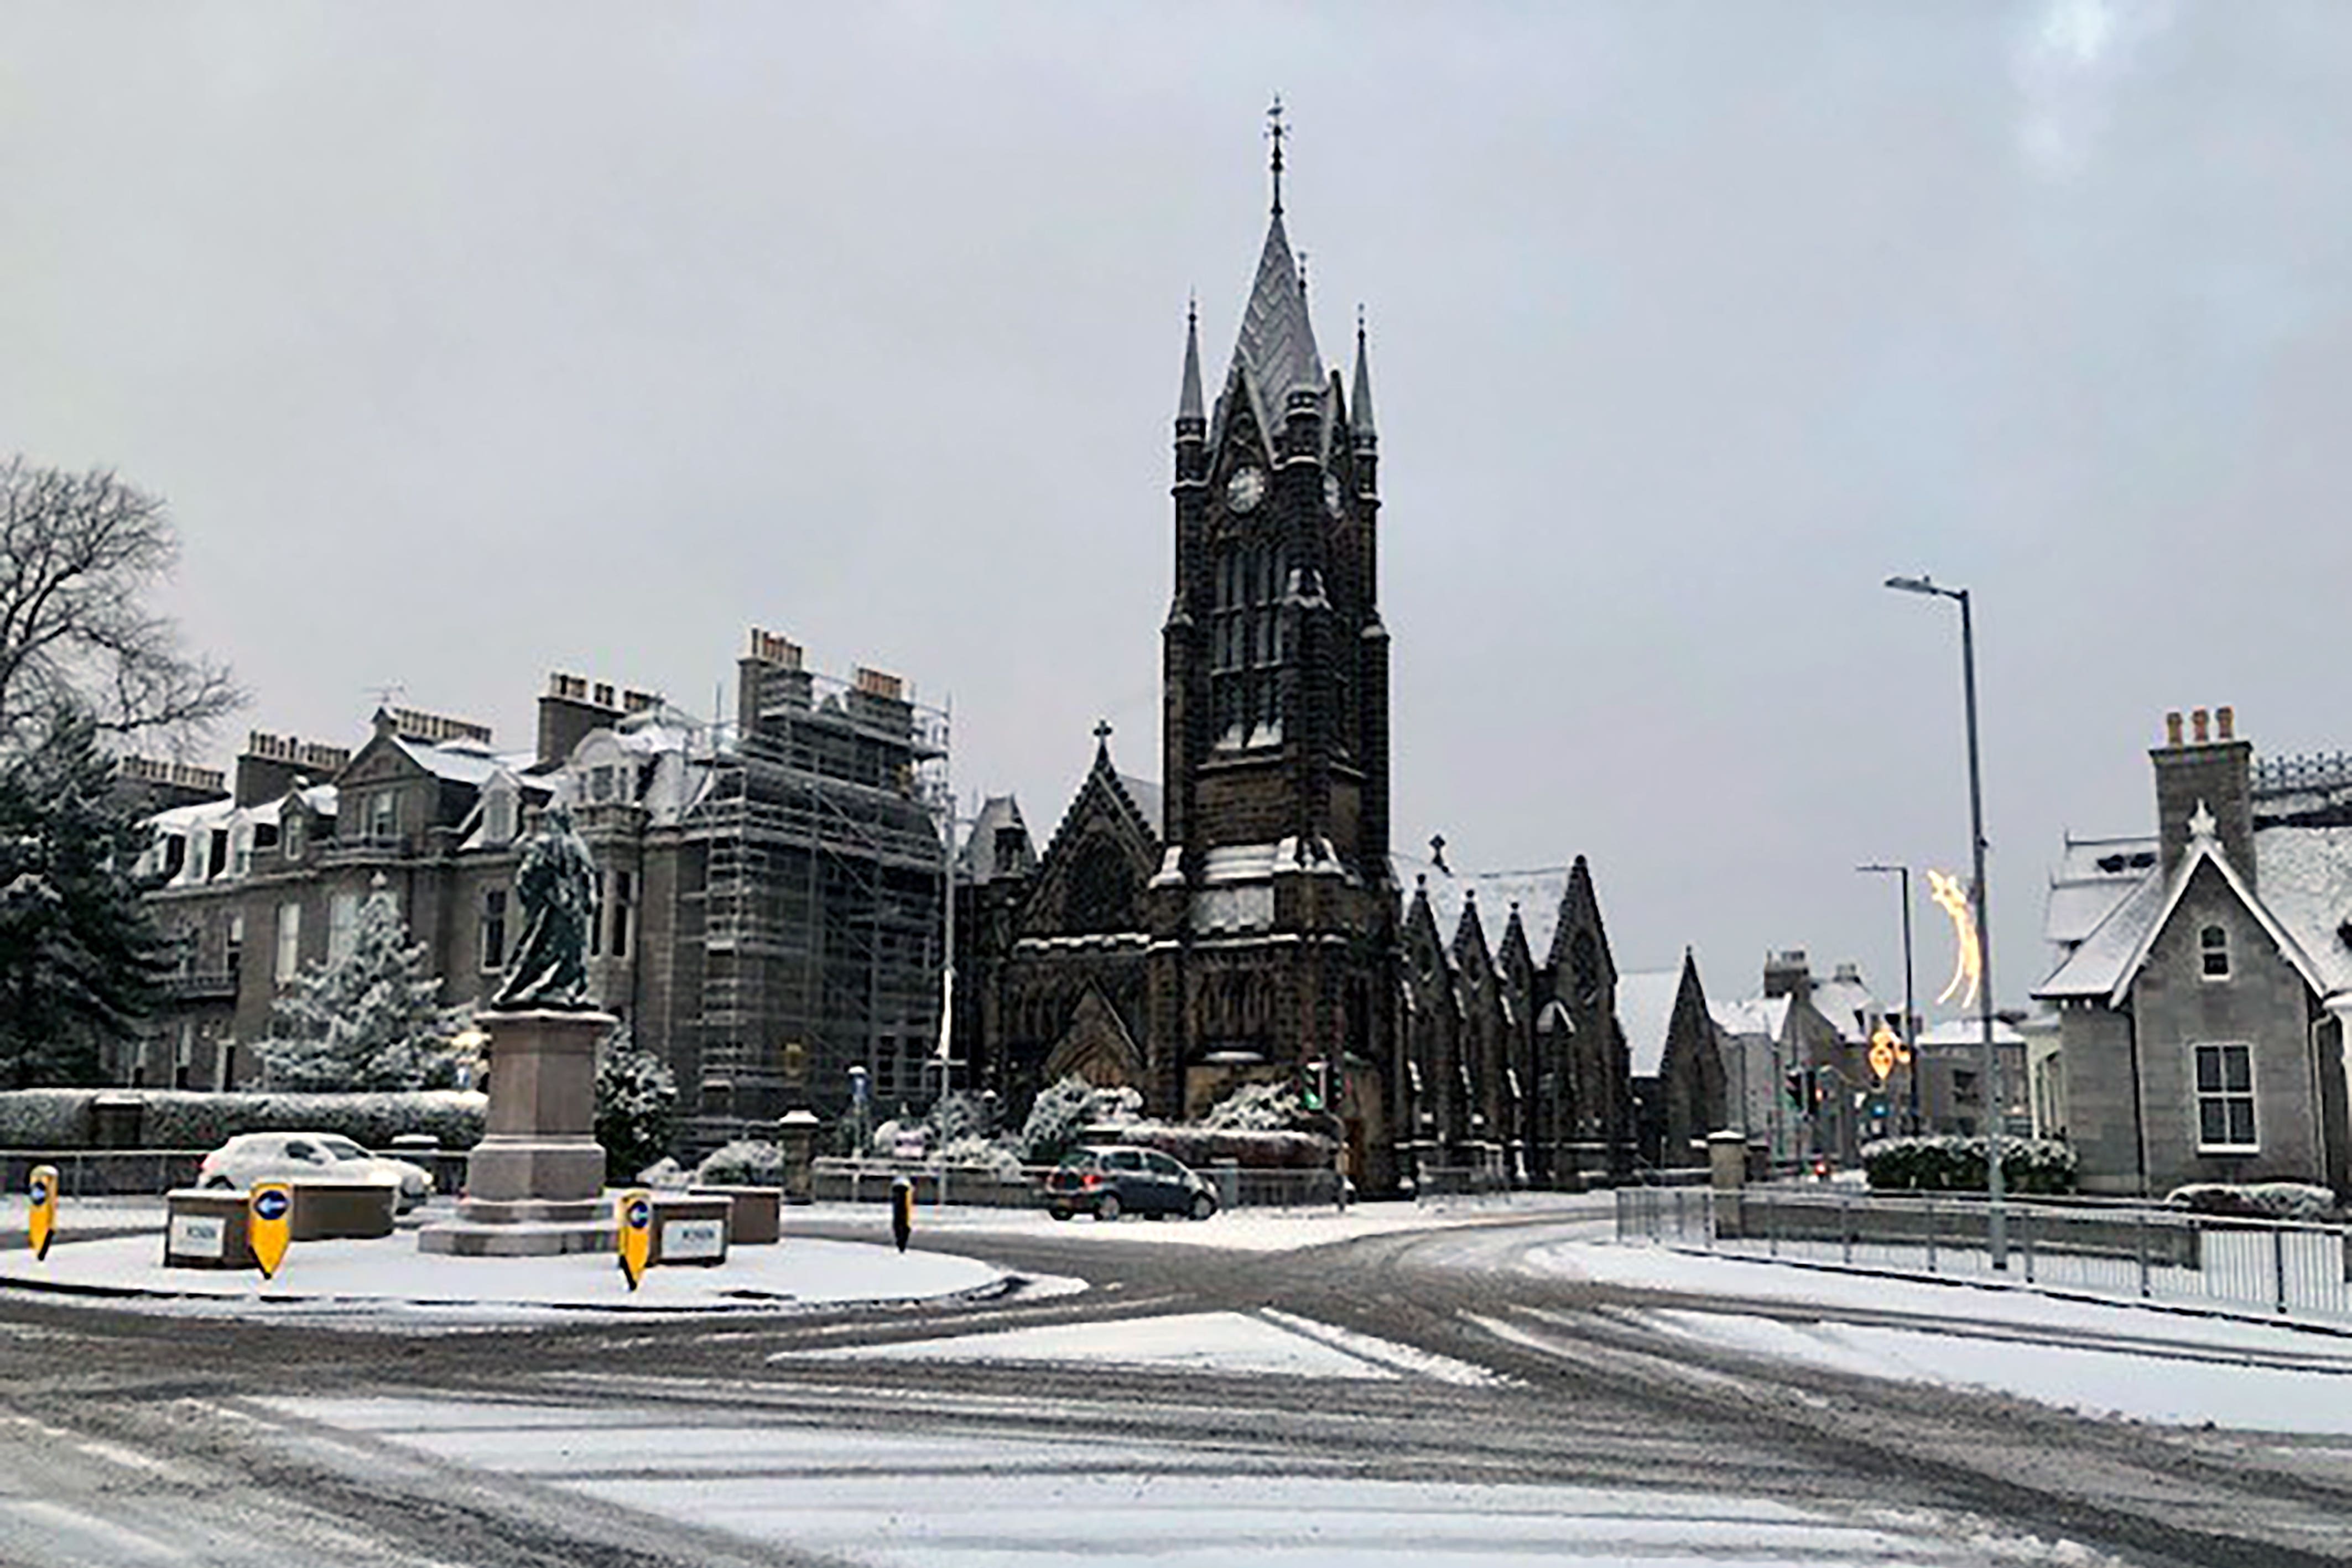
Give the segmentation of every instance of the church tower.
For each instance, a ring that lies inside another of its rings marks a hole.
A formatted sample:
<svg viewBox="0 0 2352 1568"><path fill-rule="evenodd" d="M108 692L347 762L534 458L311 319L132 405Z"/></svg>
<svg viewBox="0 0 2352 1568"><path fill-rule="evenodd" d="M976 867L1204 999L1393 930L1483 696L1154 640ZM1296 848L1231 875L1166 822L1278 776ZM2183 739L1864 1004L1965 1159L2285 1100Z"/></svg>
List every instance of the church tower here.
<svg viewBox="0 0 2352 1568"><path fill-rule="evenodd" d="M1174 584L1163 640L1164 860L1150 888L1150 1096L1156 1107L1188 1115L1221 1096L1235 1079L1299 1072L1338 1099L1362 1179L1386 1184L1361 1158L1394 1138L1385 1109L1398 1073L1392 1050L1397 896L1389 855L1389 645L1378 609L1377 448L1365 332L1360 313L1351 386L1323 362L1309 318L1305 280L1286 234L1282 196L1286 128L1274 110L1271 216L1234 349L1213 404L1203 398L1196 313L1188 322L1174 441Z"/></svg>

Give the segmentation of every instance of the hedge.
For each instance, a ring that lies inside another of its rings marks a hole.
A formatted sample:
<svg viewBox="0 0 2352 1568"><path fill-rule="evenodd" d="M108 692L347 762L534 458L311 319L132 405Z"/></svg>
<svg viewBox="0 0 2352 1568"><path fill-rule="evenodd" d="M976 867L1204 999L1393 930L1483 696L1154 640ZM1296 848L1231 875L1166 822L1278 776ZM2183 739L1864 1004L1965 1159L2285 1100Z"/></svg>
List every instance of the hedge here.
<svg viewBox="0 0 2352 1568"><path fill-rule="evenodd" d="M1986 1138L1937 1135L1884 1139L1866 1144L1860 1153L1873 1190L1985 1191L1988 1154ZM2075 1190L2077 1167L2076 1153L2065 1143L2053 1140L2006 1138L2002 1145L2002 1170L2005 1190L2012 1193L2044 1195L2070 1194Z"/></svg>
<svg viewBox="0 0 2352 1568"><path fill-rule="evenodd" d="M487 1100L481 1092L452 1091L353 1093L210 1092L110 1090L37 1090L0 1092L0 1148L68 1152L94 1148L92 1103L100 1097L137 1099L142 1105L137 1144L148 1149L209 1149L241 1133L301 1129L339 1134L368 1147L381 1149L401 1134L433 1135L444 1149L467 1149L483 1135Z"/></svg>
<svg viewBox="0 0 2352 1568"><path fill-rule="evenodd" d="M2165 1204L2201 1214L2279 1220L2320 1221L2336 1218L2340 1212L2334 1192L2326 1186L2296 1182L2279 1181L2246 1184L2200 1183L2179 1186L2166 1195Z"/></svg>

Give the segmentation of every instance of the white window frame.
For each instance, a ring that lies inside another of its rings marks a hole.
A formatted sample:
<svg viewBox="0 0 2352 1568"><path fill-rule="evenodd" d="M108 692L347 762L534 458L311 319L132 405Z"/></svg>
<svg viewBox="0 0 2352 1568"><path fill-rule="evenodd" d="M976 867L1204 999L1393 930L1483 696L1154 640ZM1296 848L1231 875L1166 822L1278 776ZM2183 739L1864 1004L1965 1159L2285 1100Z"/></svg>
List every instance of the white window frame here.
<svg viewBox="0 0 2352 1568"><path fill-rule="evenodd" d="M2198 1151L2200 1155L2259 1155L2261 1132L2255 1053L2252 1042L2236 1040L2194 1041L2189 1046L2189 1095L2195 1127ZM2228 1137L2229 1105L2243 1102L2251 1125L2251 1137L2242 1142ZM2223 1106L2224 1139L2216 1142L2206 1136L2204 1112L2209 1102ZM2229 1052L2242 1052L2246 1066L2243 1088L2227 1088ZM2220 1085L2210 1090L2204 1088L2201 1064L2208 1051L2216 1053Z"/></svg>
<svg viewBox="0 0 2352 1568"><path fill-rule="evenodd" d="M372 795L369 801L369 820L366 835L370 841L381 843L395 841L399 834L398 795L397 790L383 790Z"/></svg>
<svg viewBox="0 0 2352 1568"><path fill-rule="evenodd" d="M288 901L278 904L275 939L275 961L273 974L276 984L282 987L291 984L299 968L301 906L299 901Z"/></svg>
<svg viewBox="0 0 2352 1568"><path fill-rule="evenodd" d="M2218 923L2209 923L2200 926L2198 946L2200 979L2208 983L2224 982L2231 977L2232 959L2229 931ZM2221 965L2217 971L2211 966L2211 959L2218 953ZM2210 936L2218 936L2218 943L2207 941Z"/></svg>

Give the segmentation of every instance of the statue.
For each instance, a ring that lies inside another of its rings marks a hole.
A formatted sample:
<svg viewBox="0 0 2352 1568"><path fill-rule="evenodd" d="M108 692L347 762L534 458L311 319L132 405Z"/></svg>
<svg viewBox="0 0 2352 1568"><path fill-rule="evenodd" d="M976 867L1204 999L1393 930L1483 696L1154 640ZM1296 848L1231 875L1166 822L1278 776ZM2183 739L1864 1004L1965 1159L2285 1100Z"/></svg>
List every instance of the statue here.
<svg viewBox="0 0 2352 1568"><path fill-rule="evenodd" d="M588 848L573 828L568 807L553 803L543 811L533 831L525 839L515 888L523 927L503 983L489 1005L496 1011L531 1009L589 1010L584 957L593 922L598 917L594 866Z"/></svg>

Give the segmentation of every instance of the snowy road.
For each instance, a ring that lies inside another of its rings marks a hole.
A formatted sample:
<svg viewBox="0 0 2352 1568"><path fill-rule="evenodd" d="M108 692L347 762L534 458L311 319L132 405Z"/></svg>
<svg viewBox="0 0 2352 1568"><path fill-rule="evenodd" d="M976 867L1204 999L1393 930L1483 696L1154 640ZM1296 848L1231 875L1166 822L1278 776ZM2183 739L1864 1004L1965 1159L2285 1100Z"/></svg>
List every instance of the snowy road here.
<svg viewBox="0 0 2352 1568"><path fill-rule="evenodd" d="M0 1563L244 1563L1067 1564L1698 1563L2320 1563L2352 1558L2352 1464L2337 1425L2279 1415L2352 1406L2352 1346L2323 1337L2048 1303L2048 1312L1949 1289L1704 1271L1700 1261L1603 1247L1596 1217L1561 1211L1460 1217L1434 1232L1406 1218L1107 1227L976 1216L924 1227L919 1244L1032 1276L1087 1280L1087 1291L786 1315L360 1332L330 1323L156 1318L0 1292ZM2177 1408L2118 1420L2116 1394L2154 1379ZM876 1216L837 1210L803 1225L848 1240L871 1236ZM2199 1379L2239 1418L2203 1427ZM2021 1399L2020 1383L2060 1392L2077 1410Z"/></svg>

